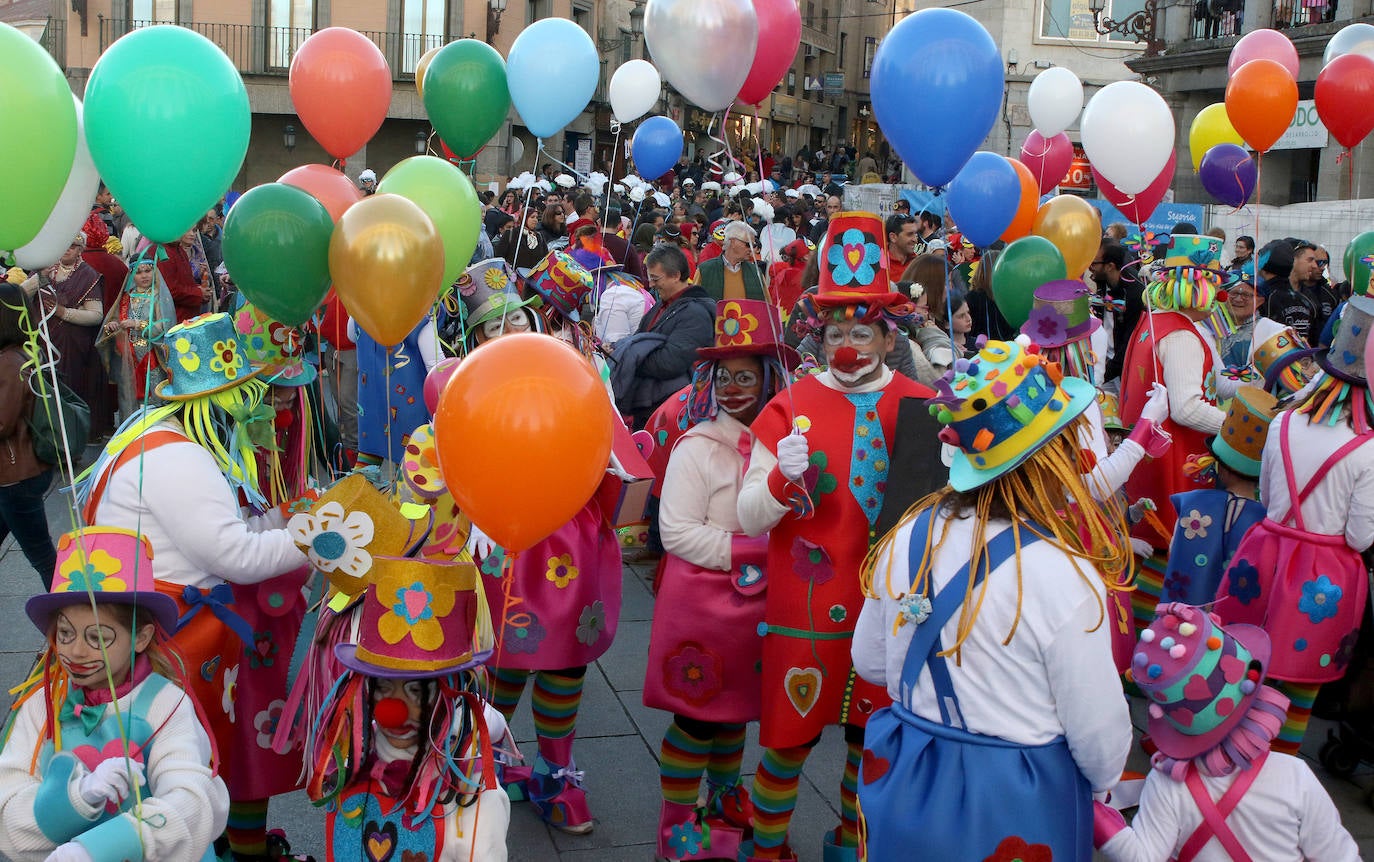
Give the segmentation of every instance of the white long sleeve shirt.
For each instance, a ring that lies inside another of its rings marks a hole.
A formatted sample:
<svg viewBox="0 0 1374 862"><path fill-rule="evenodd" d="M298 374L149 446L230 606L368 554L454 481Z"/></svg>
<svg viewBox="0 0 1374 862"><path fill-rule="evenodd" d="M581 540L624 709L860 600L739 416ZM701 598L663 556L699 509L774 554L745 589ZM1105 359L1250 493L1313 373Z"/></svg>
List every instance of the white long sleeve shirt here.
<svg viewBox="0 0 1374 862"><path fill-rule="evenodd" d="M1021 548L1020 585L1014 557L991 571L976 623L962 646L960 661L945 659L968 731L1027 745L1041 745L1063 735L1079 769L1097 792L1117 784L1133 738L1127 705L1112 658L1106 589L1089 563L1076 560L1043 540ZM901 689L902 668L916 626L909 623L892 632L900 610L896 598L909 591L911 574L908 559L912 522L900 526L889 551L877 559L873 588L879 598L867 599L858 620L852 650L856 670L864 679L887 688L890 695L922 717L938 723L941 717L930 672L922 672L915 692L905 698ZM973 518L956 518L937 550L933 571L936 593L968 562L975 524ZM942 643L948 648L957 640L958 612L942 629ZM1021 592L1019 621L1012 641L1003 644L1016 616L1018 588ZM1008 521L992 521L987 528L988 539L1010 526ZM939 517L934 528L939 537L947 518ZM1075 569L1075 562L1092 583L1086 583Z"/></svg>
<svg viewBox="0 0 1374 862"><path fill-rule="evenodd" d="M659 516L662 542L666 551L690 563L704 568L726 571L732 566L731 541L740 531L737 509L744 459L737 448L742 434L752 446L752 436L747 427L722 411L715 420L696 424L679 440L672 452L665 475Z"/></svg>
<svg viewBox="0 0 1374 862"><path fill-rule="evenodd" d="M594 322L594 331L598 339L605 344L610 345L638 331L638 327L645 312L645 305L643 295L629 285L621 283L615 283L606 288L599 300Z"/></svg>
<svg viewBox="0 0 1374 862"><path fill-rule="evenodd" d="M1208 402L1202 397L1205 382L1202 370L1207 350L1211 350L1213 374L1219 374L1222 369L1222 362L1210 340L1206 336L1181 331L1168 334L1157 343L1156 350L1162 369L1163 382L1168 390L1170 418L1181 425L1209 434L1219 434L1226 413Z"/></svg>
<svg viewBox="0 0 1374 862"><path fill-rule="evenodd" d="M1298 492L1306 485L1322 463L1355 435L1343 418L1335 427L1310 423L1307 416L1285 411L1274 419L1263 450L1260 480L1260 495L1270 519L1282 523L1286 521ZM1374 544L1374 441L1368 441L1334 465L1301 506L1303 521L1308 531L1328 535L1344 534L1348 545L1360 552ZM1289 488L1283 465L1281 427L1286 420L1288 424L1289 445L1288 450L1298 488Z"/></svg>

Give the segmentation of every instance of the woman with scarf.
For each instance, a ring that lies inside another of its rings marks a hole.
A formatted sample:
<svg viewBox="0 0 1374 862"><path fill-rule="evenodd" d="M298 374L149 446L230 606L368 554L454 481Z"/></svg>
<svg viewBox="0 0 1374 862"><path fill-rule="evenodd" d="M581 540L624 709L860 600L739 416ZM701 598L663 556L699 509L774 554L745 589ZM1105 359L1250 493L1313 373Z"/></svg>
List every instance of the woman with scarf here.
<svg viewBox="0 0 1374 862"><path fill-rule="evenodd" d="M152 390L167 377L154 348L164 332L176 322L175 307L165 281L149 255L136 260L113 306L107 310L98 342L107 373L117 384L119 417L122 421L133 415L148 398Z"/></svg>

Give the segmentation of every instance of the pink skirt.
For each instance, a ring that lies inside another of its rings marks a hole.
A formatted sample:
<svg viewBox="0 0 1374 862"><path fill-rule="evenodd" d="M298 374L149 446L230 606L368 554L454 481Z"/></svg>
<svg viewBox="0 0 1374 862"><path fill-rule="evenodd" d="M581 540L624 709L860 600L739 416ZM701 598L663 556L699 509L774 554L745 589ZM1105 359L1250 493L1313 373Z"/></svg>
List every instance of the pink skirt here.
<svg viewBox="0 0 1374 862"><path fill-rule="evenodd" d="M657 593L643 696L644 705L703 721L722 723L745 723L760 718L762 642L758 629L764 618L763 572L756 566L745 567L744 572L730 572L701 568L673 555L665 555L662 579Z"/></svg>
<svg viewBox="0 0 1374 862"><path fill-rule="evenodd" d="M1308 533L1265 518L1246 534L1218 588L1215 610L1225 624L1244 623L1259 626L1270 635L1273 651L1267 675L1279 680L1304 683L1324 683L1342 678L1351 658L1367 598L1368 578L1361 556L1347 545L1344 536Z"/></svg>

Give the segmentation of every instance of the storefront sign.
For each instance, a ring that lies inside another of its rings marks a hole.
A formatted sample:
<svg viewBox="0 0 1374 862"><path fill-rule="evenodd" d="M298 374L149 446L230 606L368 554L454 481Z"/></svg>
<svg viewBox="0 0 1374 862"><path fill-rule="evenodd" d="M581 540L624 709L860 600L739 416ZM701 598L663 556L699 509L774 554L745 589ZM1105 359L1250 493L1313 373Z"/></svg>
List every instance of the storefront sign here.
<svg viewBox="0 0 1374 862"><path fill-rule="evenodd" d="M826 72L823 77L823 95L828 98L833 97L839 97L843 96L845 87L844 77L844 73L840 72Z"/></svg>
<svg viewBox="0 0 1374 862"><path fill-rule="evenodd" d="M1301 100L1298 104L1296 113L1288 128L1271 149L1294 149L1325 148L1328 142L1328 132L1318 116L1314 100Z"/></svg>

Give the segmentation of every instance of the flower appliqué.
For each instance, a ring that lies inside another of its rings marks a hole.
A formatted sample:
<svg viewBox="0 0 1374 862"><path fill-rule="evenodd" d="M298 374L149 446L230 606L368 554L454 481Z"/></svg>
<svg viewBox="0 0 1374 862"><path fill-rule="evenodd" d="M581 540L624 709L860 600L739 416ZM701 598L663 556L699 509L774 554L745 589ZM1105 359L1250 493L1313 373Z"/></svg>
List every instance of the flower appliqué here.
<svg viewBox="0 0 1374 862"><path fill-rule="evenodd" d="M737 302L729 302L723 306L717 319L720 346L740 346L753 344L753 333L758 327L758 321L755 315L744 313Z"/></svg>
<svg viewBox="0 0 1374 862"><path fill-rule="evenodd" d="M277 699L269 703L267 707L256 715L254 719L254 728L257 732L256 741L260 748L267 750L272 750L272 741L285 706L285 700Z"/></svg>
<svg viewBox="0 0 1374 862"><path fill-rule="evenodd" d="M1306 615L1314 625L1337 615L1338 605L1343 593L1342 588L1333 583L1327 575L1320 575L1314 580L1302 584L1302 596L1299 601L1299 611Z"/></svg>
<svg viewBox="0 0 1374 862"><path fill-rule="evenodd" d="M1008 836L1001 841L994 852L982 862L1052 862L1053 857L1051 849L1048 845L1040 844L1031 844L1018 836Z"/></svg>
<svg viewBox="0 0 1374 862"><path fill-rule="evenodd" d="M572 554L564 554L559 556L549 558L547 562L546 579L555 584L556 588L563 589L579 576L579 571L577 567L572 565Z"/></svg>
<svg viewBox="0 0 1374 862"><path fill-rule="evenodd" d="M1179 526L1184 532L1185 538L1189 539L1206 538L1207 534L1207 529L1213 522L1213 518L1209 515L1201 514L1198 510L1194 509L1179 519Z"/></svg>
<svg viewBox="0 0 1374 862"><path fill-rule="evenodd" d="M605 609L602 601L598 600L583 608L579 616L579 624L576 630L576 637L579 642L587 646L591 646L599 640L605 628Z"/></svg>
<svg viewBox="0 0 1374 862"><path fill-rule="evenodd" d="M1247 605L1260 596L1261 590L1258 570L1253 564L1246 560L1242 560L1235 563L1231 568L1228 579L1227 594L1236 599L1243 605Z"/></svg>
<svg viewBox="0 0 1374 862"><path fill-rule="evenodd" d="M1068 318L1052 306L1042 306L1031 311L1027 324L1029 330L1037 343L1054 345L1063 343L1066 339L1069 326Z"/></svg>
<svg viewBox="0 0 1374 862"><path fill-rule="evenodd" d="M210 361L210 370L221 374L227 379L233 379L243 364L243 357L239 354L236 342L232 341L218 341L213 344L214 354Z"/></svg>
<svg viewBox="0 0 1374 862"><path fill-rule="evenodd" d="M720 692L722 685L722 662L719 656L694 642L686 642L664 659L664 673L665 685L669 691L686 701L695 705L701 705L710 701Z"/></svg>
<svg viewBox="0 0 1374 862"><path fill-rule="evenodd" d="M539 646L546 637L547 632L534 614L526 613L517 613L507 618L503 626L502 641L502 648L508 652L530 655L537 653Z"/></svg>
<svg viewBox="0 0 1374 862"><path fill-rule="evenodd" d="M794 573L804 581L819 585L826 583L834 577L835 573L831 560L823 547L798 537L793 542L791 551Z"/></svg>
<svg viewBox="0 0 1374 862"><path fill-rule="evenodd" d="M500 292L504 291L507 286L507 278L503 267L492 267L483 272L483 278L486 286L493 291Z"/></svg>
<svg viewBox="0 0 1374 862"><path fill-rule="evenodd" d="M250 669L273 666L279 647L270 631L254 632L254 642L249 652Z"/></svg>
<svg viewBox="0 0 1374 862"><path fill-rule="evenodd" d="M898 626L907 624L918 625L926 621L932 612L932 603L926 595L917 593L903 595L898 601Z"/></svg>
<svg viewBox="0 0 1374 862"><path fill-rule="evenodd" d="M185 337L179 337L173 342L177 355L178 362L187 372L194 372L199 369L201 362L200 356L193 352L190 340Z"/></svg>
<svg viewBox="0 0 1374 862"><path fill-rule="evenodd" d="M220 705L232 724L236 721L235 705L236 704L237 678L239 671L239 664L224 670L223 689Z"/></svg>
<svg viewBox="0 0 1374 862"><path fill-rule="evenodd" d="M115 576L122 570L122 562L100 549L96 549L88 554L75 553L67 557L58 568L57 582L54 586L55 591L82 592L94 592L105 591L116 592L128 590L125 580Z"/></svg>
<svg viewBox="0 0 1374 862"><path fill-rule="evenodd" d="M802 482L809 489L818 494L826 494L834 492L838 486L838 478L832 473L828 472L828 455L822 451L812 452L809 460L811 464L803 474Z"/></svg>
<svg viewBox="0 0 1374 862"><path fill-rule="evenodd" d="M359 579L371 568L372 558L365 548L374 538L374 526L370 516L361 511L345 512L342 503L332 501L322 506L314 513L304 513L293 516L288 523L288 529L294 541L305 548L313 567L323 572L337 572Z"/></svg>
<svg viewBox="0 0 1374 862"><path fill-rule="evenodd" d="M832 268L832 279L837 286L857 285L861 286L870 284L875 280L878 266L882 258L882 248L869 233L852 228L845 231L827 252L826 261Z"/></svg>
<svg viewBox="0 0 1374 862"><path fill-rule="evenodd" d="M387 609L377 621L377 631L387 644L397 644L409 636L417 648L429 652L437 651L445 642L445 635L442 621L453 612L456 602L456 587L452 585L433 584L429 585L406 578L403 571L391 576L385 576L378 580L374 587L377 596L387 602Z"/></svg>
<svg viewBox="0 0 1374 862"><path fill-rule="evenodd" d="M675 858L689 858L699 853L702 848L702 831L693 819L673 826L668 844L673 849Z"/></svg>

